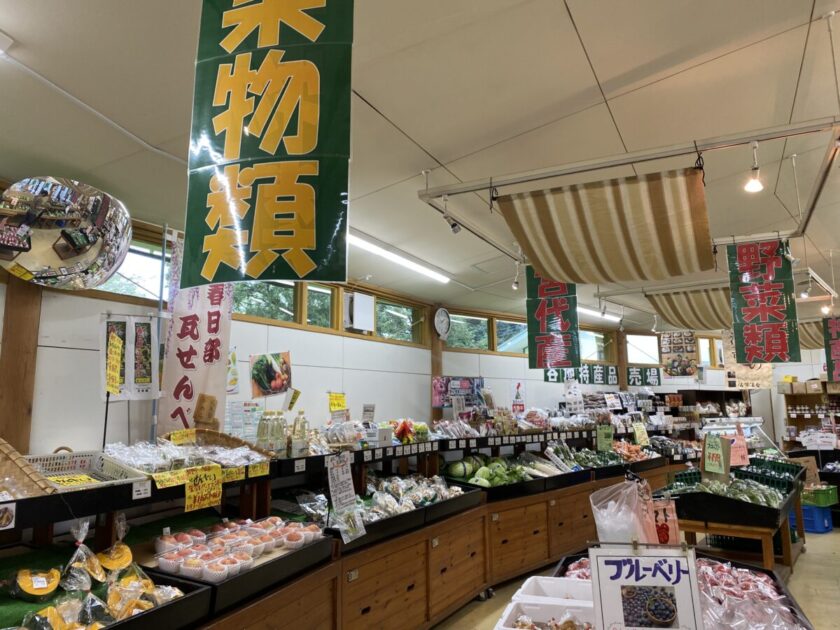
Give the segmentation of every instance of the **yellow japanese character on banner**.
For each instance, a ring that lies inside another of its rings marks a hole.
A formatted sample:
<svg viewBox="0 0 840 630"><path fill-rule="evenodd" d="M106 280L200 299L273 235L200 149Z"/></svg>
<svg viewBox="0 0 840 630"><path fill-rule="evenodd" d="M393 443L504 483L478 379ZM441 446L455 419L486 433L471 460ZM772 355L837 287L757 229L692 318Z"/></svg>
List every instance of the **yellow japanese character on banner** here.
<svg viewBox="0 0 840 630"><path fill-rule="evenodd" d="M320 74L316 65L308 60L282 62L285 51L275 49L268 52L258 70L251 70L251 52L237 55L233 64L219 64L213 99L213 107L228 107L212 119L216 135L225 133L224 160L235 160L240 158L243 133L261 138L260 149L274 156L282 140L289 155L304 155L314 150L317 144L320 107ZM297 109L298 113L297 130L290 130L289 125ZM255 97L259 97L259 104L255 107ZM245 120L253 114L247 126Z"/></svg>
<svg viewBox="0 0 840 630"><path fill-rule="evenodd" d="M306 10L326 7L326 0L262 0L248 4L252 0L233 0L233 8L223 13L222 24L224 28L233 27L232 31L219 43L229 54L240 46L251 33L258 29L258 48L277 46L280 42L280 34L281 24L286 24L314 43L324 30L325 25L305 12Z"/></svg>

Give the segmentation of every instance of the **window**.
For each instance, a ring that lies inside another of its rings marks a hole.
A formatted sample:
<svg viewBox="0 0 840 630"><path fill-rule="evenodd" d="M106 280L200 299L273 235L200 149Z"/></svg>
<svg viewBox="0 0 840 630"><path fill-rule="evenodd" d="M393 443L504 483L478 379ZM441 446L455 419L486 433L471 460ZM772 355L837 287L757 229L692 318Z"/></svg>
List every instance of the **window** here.
<svg viewBox="0 0 840 630"><path fill-rule="evenodd" d="M528 345L527 324L521 322L517 322L502 320L495 320L496 328L496 350L502 352L511 352L528 354Z"/></svg>
<svg viewBox="0 0 840 630"><path fill-rule="evenodd" d="M698 338L698 344L700 360L700 364L709 367L713 364L711 359L710 344L710 340L703 338Z"/></svg>
<svg viewBox="0 0 840 630"><path fill-rule="evenodd" d="M627 360L629 364L660 364L659 345L658 336L652 335L637 335L629 334L626 336L627 344Z"/></svg>
<svg viewBox="0 0 840 630"><path fill-rule="evenodd" d="M722 339L717 339L717 338L713 340L714 342L715 355L717 359L717 366L723 368L724 364L723 348Z"/></svg>
<svg viewBox="0 0 840 630"><path fill-rule="evenodd" d="M160 291L161 253L160 247L141 242L133 242L122 264L109 280L96 288L99 290L119 294L158 300ZM167 256L164 284L164 298L168 290L169 260Z"/></svg>
<svg viewBox="0 0 840 630"><path fill-rule="evenodd" d="M699 356L699 363L710 368L719 368L723 366L723 357L722 340L717 338L707 337L702 337L698 336L697 341Z"/></svg>
<svg viewBox="0 0 840 630"><path fill-rule="evenodd" d="M421 309L377 298L376 303L376 335L380 337L418 343L421 339L421 324L423 320Z"/></svg>
<svg viewBox="0 0 840 630"><path fill-rule="evenodd" d="M295 286L293 282L287 281L278 281L274 282L234 282L233 307L234 312L276 320L290 322L295 320Z"/></svg>
<svg viewBox="0 0 840 630"><path fill-rule="evenodd" d="M460 348L480 349L489 350L488 327L488 319L481 317L453 314L451 317L451 326L449 335L446 343L447 347Z"/></svg>
<svg viewBox="0 0 840 630"><path fill-rule="evenodd" d="M331 309L333 297L333 293L332 289L324 285L314 284L307 284L307 324L320 327L329 328L332 326L332 313Z"/></svg>
<svg viewBox="0 0 840 630"><path fill-rule="evenodd" d="M613 360L613 347L614 337L612 333L599 332L581 329L579 333L581 360L588 361L592 361L609 362Z"/></svg>

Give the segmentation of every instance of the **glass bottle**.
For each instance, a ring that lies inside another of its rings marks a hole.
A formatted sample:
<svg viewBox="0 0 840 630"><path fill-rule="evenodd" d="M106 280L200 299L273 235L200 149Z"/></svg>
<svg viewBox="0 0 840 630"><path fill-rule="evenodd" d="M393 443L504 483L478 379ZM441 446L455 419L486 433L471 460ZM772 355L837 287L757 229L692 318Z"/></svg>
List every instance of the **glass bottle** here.
<svg viewBox="0 0 840 630"><path fill-rule="evenodd" d="M272 449L281 456L286 447L287 425L284 414L281 412L275 412L273 421L271 427L271 435Z"/></svg>
<svg viewBox="0 0 840 630"><path fill-rule="evenodd" d="M257 428L256 446L259 448L269 449L270 433L270 424L271 420L270 416L270 412L264 410L259 420Z"/></svg>

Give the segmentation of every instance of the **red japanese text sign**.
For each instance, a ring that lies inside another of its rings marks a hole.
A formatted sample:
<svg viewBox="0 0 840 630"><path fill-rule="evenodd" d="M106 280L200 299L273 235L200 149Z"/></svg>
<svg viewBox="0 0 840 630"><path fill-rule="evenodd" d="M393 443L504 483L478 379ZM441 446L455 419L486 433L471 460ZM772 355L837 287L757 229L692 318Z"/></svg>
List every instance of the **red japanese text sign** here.
<svg viewBox="0 0 840 630"><path fill-rule="evenodd" d="M542 278L529 266L527 270L527 317L529 352L529 367L533 369L558 368L580 367L579 337L577 308L576 285Z"/></svg>
<svg viewBox="0 0 840 630"><path fill-rule="evenodd" d="M840 382L840 317L823 318L823 329L826 357L826 369L829 382Z"/></svg>

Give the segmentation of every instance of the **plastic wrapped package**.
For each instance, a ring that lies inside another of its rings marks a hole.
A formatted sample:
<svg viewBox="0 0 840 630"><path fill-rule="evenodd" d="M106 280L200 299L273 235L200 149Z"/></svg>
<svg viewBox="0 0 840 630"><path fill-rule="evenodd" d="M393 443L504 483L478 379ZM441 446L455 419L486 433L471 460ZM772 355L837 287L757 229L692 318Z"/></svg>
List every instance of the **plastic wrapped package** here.
<svg viewBox="0 0 840 630"><path fill-rule="evenodd" d="M184 596L184 594L179 588L172 586L163 585L159 586L156 586L148 596L157 607L173 600Z"/></svg>
<svg viewBox="0 0 840 630"><path fill-rule="evenodd" d="M639 484L633 481L627 481L592 492L590 499L599 539L604 542L617 542L630 543L634 541L645 543L656 543L657 541L652 519L653 514L651 506L647 505L644 497L646 484ZM649 500L649 490L645 493Z"/></svg>
<svg viewBox="0 0 840 630"><path fill-rule="evenodd" d="M83 600L78 619L81 624L88 626L95 624L99 624L106 626L113 623L115 620L111 614L106 603L92 593L88 593Z"/></svg>
<svg viewBox="0 0 840 630"><path fill-rule="evenodd" d="M305 492L297 495L296 498L297 502L307 517L316 522L322 524L326 521L329 509L329 503L327 497L323 494L315 494L311 492Z"/></svg>
<svg viewBox="0 0 840 630"><path fill-rule="evenodd" d="M103 552L98 553L96 557L99 561L102 567L107 571L120 571L128 567L133 562L133 556L130 547L122 541L129 530L124 513L119 513L115 520L115 530L117 541L109 548Z"/></svg>
<svg viewBox="0 0 840 630"><path fill-rule="evenodd" d="M89 527L89 522L85 520L80 520L70 529L75 541L76 548L70 560L65 567L61 577L60 587L69 592L80 591L90 591L92 587L92 579L100 583L105 581L106 574L98 558L84 543Z"/></svg>

